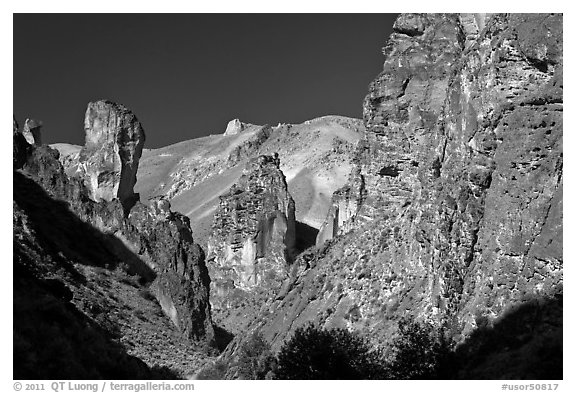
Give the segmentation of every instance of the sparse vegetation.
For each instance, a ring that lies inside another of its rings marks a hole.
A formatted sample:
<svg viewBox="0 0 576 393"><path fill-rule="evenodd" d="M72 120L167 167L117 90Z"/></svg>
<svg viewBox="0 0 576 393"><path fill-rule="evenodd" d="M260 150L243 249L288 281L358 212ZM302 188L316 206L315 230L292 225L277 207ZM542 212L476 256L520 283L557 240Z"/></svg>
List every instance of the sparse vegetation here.
<svg viewBox="0 0 576 393"><path fill-rule="evenodd" d="M271 351L270 346L259 332L254 332L251 337L240 346L239 357L237 364L238 372L238 377L242 379L253 379L255 380L268 379L272 376L276 361Z"/></svg>
<svg viewBox="0 0 576 393"><path fill-rule="evenodd" d="M432 325L424 323L419 323L406 319L402 319L399 323L398 337L393 341L391 348L391 356L386 365L388 379L442 379L446 376L451 357L451 352L448 343L444 338L442 333L435 330Z"/></svg>
<svg viewBox="0 0 576 393"><path fill-rule="evenodd" d="M295 330L293 337L283 345L278 356L274 379L381 379L384 375L384 369L380 360L381 356L380 352L372 350L367 341L361 337L344 329L326 330L310 325Z"/></svg>
<svg viewBox="0 0 576 393"><path fill-rule="evenodd" d="M202 380L220 380L225 379L226 372L228 368L226 362L219 360L217 360L209 366L203 368L197 375L197 379Z"/></svg>

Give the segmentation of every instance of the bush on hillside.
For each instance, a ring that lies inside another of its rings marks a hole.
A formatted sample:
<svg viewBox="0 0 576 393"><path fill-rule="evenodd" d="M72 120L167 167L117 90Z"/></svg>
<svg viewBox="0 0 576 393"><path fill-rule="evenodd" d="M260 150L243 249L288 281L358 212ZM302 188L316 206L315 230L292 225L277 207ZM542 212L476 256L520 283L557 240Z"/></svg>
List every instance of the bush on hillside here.
<svg viewBox="0 0 576 393"><path fill-rule="evenodd" d="M380 352L371 350L366 340L359 336L344 329L337 329L327 330L318 328L312 325L296 329L293 337L282 346L277 358L277 367L274 374L276 379L378 379L383 377L384 371L380 361Z"/></svg>

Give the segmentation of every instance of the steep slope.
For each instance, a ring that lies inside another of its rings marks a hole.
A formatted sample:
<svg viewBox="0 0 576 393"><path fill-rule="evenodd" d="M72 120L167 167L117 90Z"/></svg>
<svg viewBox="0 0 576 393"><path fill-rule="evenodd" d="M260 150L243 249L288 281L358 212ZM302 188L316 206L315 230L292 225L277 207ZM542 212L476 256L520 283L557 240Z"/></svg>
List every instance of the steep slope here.
<svg viewBox="0 0 576 393"><path fill-rule="evenodd" d="M562 99L562 15L519 14L507 15L407 14L399 17L384 52L386 56L383 71L372 84L364 103L365 139L359 144L355 159L357 166L351 182L335 194L331 211L319 237L320 250L295 261L301 271L292 277L291 288L281 300L269 302L266 315L250 327L261 332L276 351L297 327L311 321L325 327L344 327L366 335L381 346L394 338L399 318L408 316L435 324L453 344L465 343L478 328L496 326L509 309L534 299L546 305L562 295ZM506 346L501 342L490 351L501 375L516 378L528 378L527 367L505 374L511 365L501 360ZM557 312L526 333L530 338L552 329L561 342L562 318ZM227 356L235 356L237 340L229 347ZM541 339L537 343L536 353L544 347Z"/></svg>
<svg viewBox="0 0 576 393"><path fill-rule="evenodd" d="M13 295L14 313L14 379L98 379L102 378L135 379L175 379L193 373L210 359L205 352L186 343L150 292L150 282L124 265L124 258L118 257L118 249L111 250L111 243L108 237L76 217L63 202L53 199L29 177L19 172L14 172L14 291ZM149 272L144 266L140 266L141 272Z"/></svg>
<svg viewBox="0 0 576 393"><path fill-rule="evenodd" d="M60 342L65 348L79 346L62 359L63 368L51 369L42 375L59 375L63 378L139 377L152 375L143 363L132 359L126 352L136 355L153 366L170 366L172 376L191 373L205 360L215 343L215 334L211 319L209 299L209 278L202 249L193 241L188 218L172 211L162 200L156 200L150 208L134 200L129 211L119 198L95 201L90 198L102 194L86 188L83 179L66 176L57 151L46 146L30 146L14 125L15 200L14 218L15 270L22 273L15 284L16 303L25 309L16 316L23 319L13 329L23 347L15 346L15 357L21 361L18 372L24 377L38 375L34 361L40 367L51 359L49 351L24 356L20 353L40 339L62 334ZM35 314L43 301L53 305L62 318L51 322L49 314ZM99 366L90 368L88 364L100 345L108 350L112 359L103 358ZM33 284L42 300L29 297L22 285ZM39 332L27 320L38 321L38 327L56 324L46 332ZM69 323L74 326L89 326L80 332L65 326ZM134 178L137 165L137 158L131 159ZM96 163L100 158L95 154L89 158ZM124 370L115 370L124 363L128 366ZM97 341L92 349L90 336ZM87 140L93 130L87 127ZM103 159L110 153L102 149ZM153 347L158 345L164 347L158 351ZM131 147L120 146L119 151ZM90 350L85 355L81 349Z"/></svg>
<svg viewBox="0 0 576 393"><path fill-rule="evenodd" d="M352 169L351 153L363 134L363 125L359 120L336 116L326 116L297 125L283 124L273 127L244 124L239 132L204 137L153 150L143 150L135 192L141 193L142 199L165 194L170 200L173 209L190 217L195 236L200 244L206 244L219 199L241 176L248 159L278 153L281 161L281 169L286 175L289 191L296 201L296 217L301 233L307 234L306 239L299 239L300 249L313 244L315 233L326 217L332 193L346 182Z"/></svg>

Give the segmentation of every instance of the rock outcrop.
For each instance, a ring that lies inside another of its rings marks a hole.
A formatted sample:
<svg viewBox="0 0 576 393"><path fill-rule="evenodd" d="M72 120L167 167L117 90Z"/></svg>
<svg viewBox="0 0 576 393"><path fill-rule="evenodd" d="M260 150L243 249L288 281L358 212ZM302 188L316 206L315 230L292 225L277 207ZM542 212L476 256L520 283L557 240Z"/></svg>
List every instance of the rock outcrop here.
<svg viewBox="0 0 576 393"><path fill-rule="evenodd" d="M27 159L31 148L29 144L23 135L19 130L19 126L14 115L13 120L13 168L18 169L22 167Z"/></svg>
<svg viewBox="0 0 576 393"><path fill-rule="evenodd" d="M129 272L140 275L144 281L151 282L150 288L164 311L187 339L194 343L209 346L214 345L214 331L210 314L209 293L210 280L204 259L204 252L194 241L188 218L178 213L172 212L165 202L155 201L150 208L139 202L132 202L132 207L127 211L122 199L93 201L94 195L109 195L109 183L103 183L104 191L87 187L81 178L67 176L60 161L58 151L47 146L34 147L27 144L27 156L21 160L23 148L15 149L14 160L24 161L21 171L44 189L54 199L68 204L70 210L80 219L107 237L106 247L125 264ZM85 155L89 151L101 151L105 155L109 153L97 148L96 139L87 142L89 148L84 148ZM130 124L129 117L119 121L115 111L111 116L111 124ZM120 139L109 143L116 149L124 149ZM98 108L107 107L112 104L108 103L94 106ZM142 150L143 139L138 139L140 145L137 150ZM100 117L87 116L98 123ZM15 142L21 140L15 132ZM98 139L104 134L97 133ZM97 124L95 129L103 129ZM115 104L114 108L123 108ZM100 261L104 266L107 261Z"/></svg>
<svg viewBox="0 0 576 393"><path fill-rule="evenodd" d="M211 300L215 310L234 308L243 294L265 291L268 296L278 290L288 274L289 267L294 258L295 234L295 207L293 199L288 192L285 178L280 168L280 162L277 156L261 156L250 161L238 183L232 186L228 193L221 196L219 208L214 217L211 236L208 241L207 261L212 281Z"/></svg>
<svg viewBox="0 0 576 393"><path fill-rule="evenodd" d="M562 296L563 276L562 237L563 99L562 16L550 14L471 15L445 14L411 14L399 16L384 52L386 57L382 73L375 79L364 102L364 120L368 131L356 154L357 174L352 176L352 183L335 194L332 211L319 242L331 239L315 256L296 263L308 268L292 279L292 287L281 300L268 303L266 320L253 323L251 329L260 331L276 350L298 327L311 321L325 327L342 327L361 332L381 346L394 338L398 320L403 317L434 323L452 343L464 344L476 329L495 327L510 309L535 299L544 303ZM544 329L557 329L562 320L547 321ZM508 350L503 347L491 348L496 357ZM532 342L540 342L535 331L531 331ZM346 219L338 219L339 211L344 210Z"/></svg>
<svg viewBox="0 0 576 393"><path fill-rule="evenodd" d="M274 127L249 125L240 133L234 136L212 135L157 149L145 150L140 161L137 183L135 189L144 199L157 196L163 196L169 199L173 210L181 212L190 218L196 240L205 248L210 233L214 215L218 208L220 196L239 180L248 160L263 155L272 155L276 152L282 157L281 168L285 175L289 190L296 203L296 219L300 227L298 232L297 247L300 251L314 244L317 232L325 219L331 204L330 199L334 191L345 185L350 174L353 170L352 153L364 132L362 120L336 116L325 116L298 124L282 124ZM73 168L74 157L70 154L71 146L55 145L64 157L65 167Z"/></svg>
<svg viewBox="0 0 576 393"><path fill-rule="evenodd" d="M84 126L86 137L85 145L79 155L79 172L85 179L86 185L90 192L92 199L108 201L118 198L127 211L137 199L133 191L136 180L136 175L145 139L144 131L141 124L133 113L122 105L104 100L89 103L86 112Z"/></svg>
<svg viewBox="0 0 576 393"><path fill-rule="evenodd" d="M43 125L41 121L32 119L26 119L22 133L25 138L29 144L38 146L42 144L41 129Z"/></svg>
<svg viewBox="0 0 576 393"><path fill-rule="evenodd" d="M227 126L226 130L224 134L226 136L236 135L243 131L245 127L244 123L242 123L239 119L235 119L230 121L227 125Z"/></svg>
<svg viewBox="0 0 576 393"><path fill-rule="evenodd" d="M320 228L316 238L316 247L322 247L328 241L334 238L340 233L348 232L353 227L356 217L365 197L365 192L364 177L361 173L359 168L356 168L355 172L351 174L348 184L334 192L332 199L332 203L327 216L324 222Z"/></svg>

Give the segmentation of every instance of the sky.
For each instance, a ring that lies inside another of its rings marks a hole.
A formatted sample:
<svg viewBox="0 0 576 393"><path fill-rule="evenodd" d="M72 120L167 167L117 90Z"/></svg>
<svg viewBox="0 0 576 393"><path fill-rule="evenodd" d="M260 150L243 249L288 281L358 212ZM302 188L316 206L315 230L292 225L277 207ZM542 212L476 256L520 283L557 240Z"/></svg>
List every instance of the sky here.
<svg viewBox="0 0 576 393"><path fill-rule="evenodd" d="M362 100L367 93L368 85L381 71L383 62L382 49L392 31L395 14L14 14L13 79L14 114L21 127L27 117L42 120L44 124L42 137L44 143L61 142L84 145L83 119L87 103L100 99L107 99L121 103L133 111L144 127L147 148L156 148L205 135L223 133L229 120L237 118L244 122L256 124L299 123L317 117L331 114L362 118Z"/></svg>

